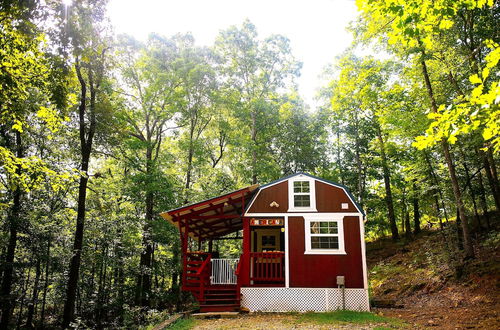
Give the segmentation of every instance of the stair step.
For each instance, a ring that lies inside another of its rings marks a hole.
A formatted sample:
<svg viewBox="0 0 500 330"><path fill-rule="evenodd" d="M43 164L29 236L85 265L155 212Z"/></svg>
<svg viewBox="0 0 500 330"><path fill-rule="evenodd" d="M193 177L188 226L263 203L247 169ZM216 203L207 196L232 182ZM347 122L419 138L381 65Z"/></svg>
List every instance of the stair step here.
<svg viewBox="0 0 500 330"><path fill-rule="evenodd" d="M209 299L206 297L205 296L205 301L204 305L207 305L212 302L216 303L221 302L226 302L234 304L237 303L236 299L234 298L230 298L226 299L222 298L218 299Z"/></svg>
<svg viewBox="0 0 500 330"><path fill-rule="evenodd" d="M239 304L221 304L219 305L201 305L200 307L200 311L203 312L216 312L233 311L237 311L241 308Z"/></svg>
<svg viewBox="0 0 500 330"><path fill-rule="evenodd" d="M221 297L225 297L229 296L234 297L237 295L236 292L232 293L207 293L206 291L205 295L208 297L215 297L213 298Z"/></svg>

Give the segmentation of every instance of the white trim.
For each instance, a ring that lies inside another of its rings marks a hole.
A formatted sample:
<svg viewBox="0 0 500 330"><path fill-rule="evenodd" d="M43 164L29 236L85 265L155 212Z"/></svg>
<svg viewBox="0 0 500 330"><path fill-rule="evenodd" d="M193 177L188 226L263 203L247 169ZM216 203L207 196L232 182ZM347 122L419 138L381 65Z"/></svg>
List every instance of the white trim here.
<svg viewBox="0 0 500 330"><path fill-rule="evenodd" d="M285 246L285 288L289 288L290 279L289 276L290 272L289 271L289 242L288 223L288 216L285 216L285 222L284 226L285 230Z"/></svg>
<svg viewBox="0 0 500 330"><path fill-rule="evenodd" d="M257 192L257 193L252 199L246 209L246 210L243 211L247 212L247 210L250 210L255 200L256 200L260 193L262 189L259 189Z"/></svg>
<svg viewBox="0 0 500 330"><path fill-rule="evenodd" d="M308 215L304 217L305 243L305 250L304 254L315 255L319 254L338 255L346 255L345 247L345 243L343 227L343 217L337 215L333 216L325 216L321 214L317 214L312 217ZM313 221L333 221L337 222L338 234L338 241L339 247L337 250L329 249L311 249L311 242L310 223Z"/></svg>
<svg viewBox="0 0 500 330"><path fill-rule="evenodd" d="M288 179L288 212L301 211L317 212L316 205L315 179L310 177L300 174ZM294 204L294 195L295 197L294 188L294 182L298 181L304 181L309 183L309 194L301 193L301 195L309 195L310 199L310 207L296 207Z"/></svg>
<svg viewBox="0 0 500 330"><path fill-rule="evenodd" d="M297 213L291 212L285 212L281 213L246 213L242 216L247 217L271 217L290 216L304 217L306 216L311 217L338 216L343 216L341 217L350 216L364 216L359 212L326 212L322 213L318 212L317 213L295 212Z"/></svg>
<svg viewBox="0 0 500 330"><path fill-rule="evenodd" d="M364 285L364 289L368 289L367 265L366 260L366 247L364 231L364 224L363 217L359 215L360 229L361 248L362 258L363 275Z"/></svg>

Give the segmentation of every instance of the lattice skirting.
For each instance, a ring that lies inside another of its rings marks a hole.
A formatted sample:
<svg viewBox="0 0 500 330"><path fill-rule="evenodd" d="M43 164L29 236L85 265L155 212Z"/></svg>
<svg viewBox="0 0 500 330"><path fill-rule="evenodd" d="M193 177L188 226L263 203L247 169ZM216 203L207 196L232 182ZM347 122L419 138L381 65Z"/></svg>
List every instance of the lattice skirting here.
<svg viewBox="0 0 500 330"><path fill-rule="evenodd" d="M338 310L343 308L342 299L342 293L341 289L335 288L285 288L281 287L277 288L266 287L264 288L241 288L241 306L253 311L274 312L305 312L310 311L321 312ZM357 311L369 311L368 289L345 289L345 309Z"/></svg>

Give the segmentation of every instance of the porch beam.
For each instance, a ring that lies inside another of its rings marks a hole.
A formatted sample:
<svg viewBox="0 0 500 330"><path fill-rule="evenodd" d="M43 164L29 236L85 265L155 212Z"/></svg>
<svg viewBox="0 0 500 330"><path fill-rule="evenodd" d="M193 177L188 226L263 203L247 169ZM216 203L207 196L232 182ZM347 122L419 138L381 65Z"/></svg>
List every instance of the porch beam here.
<svg viewBox="0 0 500 330"><path fill-rule="evenodd" d="M242 194L242 196L244 196L249 192L249 188L245 188L243 189L242 189L226 195L211 199L208 201L198 203L193 205L189 205L169 212L171 216L179 214L181 212L195 208L206 204L209 203L213 204L213 203L226 199L226 198L231 199L231 197L236 196Z"/></svg>

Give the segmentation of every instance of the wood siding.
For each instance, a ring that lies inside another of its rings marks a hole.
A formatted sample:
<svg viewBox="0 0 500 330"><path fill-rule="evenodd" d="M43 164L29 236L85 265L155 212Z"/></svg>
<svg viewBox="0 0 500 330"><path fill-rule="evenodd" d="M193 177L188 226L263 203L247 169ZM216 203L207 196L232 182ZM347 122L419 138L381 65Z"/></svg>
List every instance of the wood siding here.
<svg viewBox="0 0 500 330"><path fill-rule="evenodd" d="M289 182L285 181L280 183L263 189L259 191L256 197L254 202L251 207L248 211L248 213L284 213L288 211L288 183ZM270 207L270 204L274 201L279 204L279 207Z"/></svg>
<svg viewBox="0 0 500 330"><path fill-rule="evenodd" d="M289 217L288 225L289 227L289 265L290 287L306 287L329 288L337 287L336 280L336 276L345 276L346 288L363 288L363 273L361 249L360 228L359 217L350 216L343 219L345 247L346 255L304 255L305 246L304 217Z"/></svg>
<svg viewBox="0 0 500 330"><path fill-rule="evenodd" d="M341 188L330 185L316 180L315 188L316 190L316 207L318 212L358 212L358 211L344 190ZM341 207L342 203L348 203L348 209L342 209Z"/></svg>

